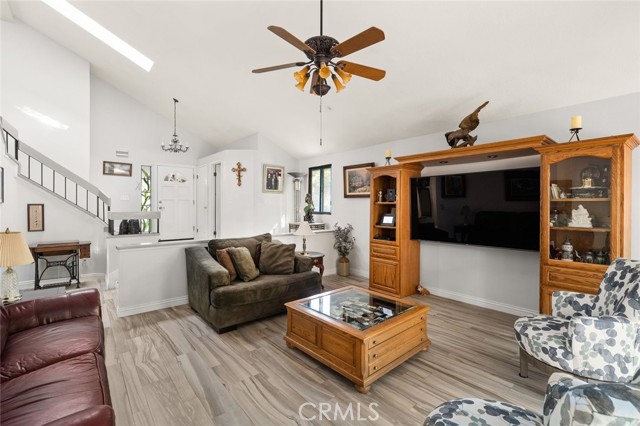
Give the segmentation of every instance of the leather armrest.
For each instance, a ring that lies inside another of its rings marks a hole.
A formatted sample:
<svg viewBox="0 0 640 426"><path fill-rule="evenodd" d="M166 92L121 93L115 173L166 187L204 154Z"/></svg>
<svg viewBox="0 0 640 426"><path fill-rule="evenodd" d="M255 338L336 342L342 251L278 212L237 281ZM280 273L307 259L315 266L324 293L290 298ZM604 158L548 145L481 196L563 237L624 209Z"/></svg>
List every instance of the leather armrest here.
<svg viewBox="0 0 640 426"><path fill-rule="evenodd" d="M111 426L115 425L115 415L112 407L105 405L100 405L98 406L91 407L45 424L45 426Z"/></svg>
<svg viewBox="0 0 640 426"><path fill-rule="evenodd" d="M70 319L95 315L101 317L100 293L97 289L91 288L72 291L65 294L13 304L5 307L8 319L8 333L11 334L42 325Z"/></svg>

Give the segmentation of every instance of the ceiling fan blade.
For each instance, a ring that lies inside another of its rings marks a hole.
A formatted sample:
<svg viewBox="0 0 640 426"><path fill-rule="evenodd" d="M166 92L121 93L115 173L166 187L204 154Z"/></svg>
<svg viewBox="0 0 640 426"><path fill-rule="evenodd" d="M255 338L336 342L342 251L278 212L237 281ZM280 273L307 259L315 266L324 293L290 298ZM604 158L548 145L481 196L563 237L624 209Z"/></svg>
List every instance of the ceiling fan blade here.
<svg viewBox="0 0 640 426"><path fill-rule="evenodd" d="M335 46L331 49L331 53L336 55L338 57L343 57L379 42L385 39L385 36L383 31L375 27L372 27Z"/></svg>
<svg viewBox="0 0 640 426"><path fill-rule="evenodd" d="M373 80L378 81L385 77L386 71L379 69L345 61L339 61L336 65L342 70L348 73L352 74L369 79Z"/></svg>
<svg viewBox="0 0 640 426"><path fill-rule="evenodd" d="M294 67L303 66L307 64L306 62L293 62L295 63L291 63L274 66L257 69L252 70L252 73L261 73L273 71L288 68Z"/></svg>
<svg viewBox="0 0 640 426"><path fill-rule="evenodd" d="M269 26L268 29L269 30L303 52L308 53L312 55L316 53L314 49L310 47L293 35L283 28L276 26Z"/></svg>
<svg viewBox="0 0 640 426"><path fill-rule="evenodd" d="M309 92L313 94L313 88L317 83L319 77L319 73L317 69L313 72L311 80L310 88Z"/></svg>

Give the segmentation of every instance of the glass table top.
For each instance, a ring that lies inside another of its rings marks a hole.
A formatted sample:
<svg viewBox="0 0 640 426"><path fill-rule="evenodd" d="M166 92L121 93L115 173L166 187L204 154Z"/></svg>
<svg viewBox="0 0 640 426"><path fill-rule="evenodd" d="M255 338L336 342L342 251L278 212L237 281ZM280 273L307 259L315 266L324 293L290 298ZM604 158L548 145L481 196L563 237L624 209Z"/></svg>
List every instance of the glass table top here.
<svg viewBox="0 0 640 426"><path fill-rule="evenodd" d="M371 327L412 309L416 306L400 302L373 295L365 291L354 289L349 289L344 291L318 296L301 303L302 306L327 316L335 320L343 322L359 330L365 330Z"/></svg>

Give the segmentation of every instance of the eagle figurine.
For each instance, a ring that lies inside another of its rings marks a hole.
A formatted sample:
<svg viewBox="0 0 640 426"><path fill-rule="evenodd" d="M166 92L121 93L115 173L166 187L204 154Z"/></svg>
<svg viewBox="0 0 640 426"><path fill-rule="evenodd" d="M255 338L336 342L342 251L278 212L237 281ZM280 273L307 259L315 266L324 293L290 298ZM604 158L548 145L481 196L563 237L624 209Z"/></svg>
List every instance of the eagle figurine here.
<svg viewBox="0 0 640 426"><path fill-rule="evenodd" d="M477 139L477 136L471 136L470 132L476 129L480 122L478 117L479 113L490 101L486 101L460 122L458 130L448 132L444 134L450 147L455 148L466 146L472 146Z"/></svg>

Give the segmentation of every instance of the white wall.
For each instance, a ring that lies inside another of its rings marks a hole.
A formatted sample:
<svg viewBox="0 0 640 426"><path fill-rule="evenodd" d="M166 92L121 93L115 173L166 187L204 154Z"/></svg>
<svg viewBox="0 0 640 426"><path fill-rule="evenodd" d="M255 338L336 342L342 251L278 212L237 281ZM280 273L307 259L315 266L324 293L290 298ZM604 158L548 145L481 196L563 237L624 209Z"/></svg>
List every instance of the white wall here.
<svg viewBox="0 0 640 426"><path fill-rule="evenodd" d="M435 294L518 314L538 311L539 253L505 249L454 245L445 243L421 242L421 261L420 276L422 284ZM478 135L478 144L544 134L559 142L567 141L570 135L568 130L571 116L582 115L584 128L580 134L582 139L629 133L640 135L640 92L627 95L494 122L483 122L480 114L481 125L474 133ZM453 122L450 129L444 129L441 133L394 141L365 148L300 161L300 171L307 171L309 167L332 163L332 214L323 221L333 223L350 223L355 226L356 247L350 256L352 271L368 276L369 237L368 232L369 208L368 199L343 198L342 166L375 161L377 166L383 164L385 149L392 149L393 157L447 149L444 132L455 128L457 124ZM632 239L631 257L640 258L640 155L640 148L633 151L632 228L630 235ZM453 173L495 168L521 167L532 163L530 159L516 161L476 164L464 166L443 166L430 169L430 173Z"/></svg>
<svg viewBox="0 0 640 426"><path fill-rule="evenodd" d="M160 143L173 135L173 120L157 115L101 80L91 76L88 63L44 36L20 23L8 23L3 21L1 26L2 68L2 98L0 102L3 118L16 128L21 140L92 183L112 198L112 211L139 211L140 165L158 163L195 165L198 158L214 152L215 148L185 130L178 128L179 137L190 144L190 150L185 154L172 154L161 150ZM103 230L104 224L29 183L17 178L17 166L1 154L0 163L5 169L5 203L0 205L0 227L24 232L28 243L67 240L92 241L91 257L81 264L81 274L106 272L106 234ZM30 203L43 203L45 207L45 232L26 232L26 206ZM102 175L102 164L104 160L134 163L134 172L131 178ZM65 130L58 130L44 125L15 108L24 104L70 126ZM33 266L18 268L20 281L33 280ZM130 151L130 157L123 159L115 156L116 148Z"/></svg>
<svg viewBox="0 0 640 426"><path fill-rule="evenodd" d="M292 178L286 174L292 171L298 171L297 161L270 140L259 134L254 134L227 145L219 152L200 159L198 165L221 163L221 227L217 238L224 238L253 235L268 232L275 234L288 232L288 223L293 221L293 189ZM264 164L281 166L285 168L283 193L262 193L263 168ZM236 175L231 169L236 168L238 161L247 170L242 173L242 186L237 186Z"/></svg>
<svg viewBox="0 0 640 426"><path fill-rule="evenodd" d="M111 197L112 202L111 211L140 211L140 184L141 178L140 169L142 165L164 164L185 165L195 165L198 158L211 154L216 149L196 136L178 126L177 132L182 142L189 142L190 150L185 153L172 153L163 151L160 146L162 141L166 143L173 133L173 119L168 119L153 112L125 94L116 89L97 77L91 75L91 150L90 154L91 174L91 182ZM102 174L103 161L113 161L133 164L133 172L131 177L112 176ZM129 151L129 157L116 157L115 150ZM178 124L180 118L178 105ZM171 103L171 99L166 100Z"/></svg>
<svg viewBox="0 0 640 426"><path fill-rule="evenodd" d="M9 228L13 231L19 231L23 233L28 244L35 244L42 242L77 240L82 241L91 241L91 257L81 261L80 268L81 275L89 273L103 273L106 268L106 251L104 235L104 223L76 209L57 197L46 192L23 179L17 177L17 164L5 160L3 166L5 170L5 203L1 205L2 215L0 222L0 229ZM45 230L41 232L27 232L27 204L44 204L44 224ZM34 264L15 267L22 288L32 288L34 275Z"/></svg>
<svg viewBox="0 0 640 426"><path fill-rule="evenodd" d="M29 145L88 181L90 169L89 159L90 151L90 91L89 85L90 67L88 62L20 22L3 22L0 26L2 60L1 115L19 131L20 139ZM49 117L69 127L65 129L52 127L25 113L25 108Z"/></svg>

